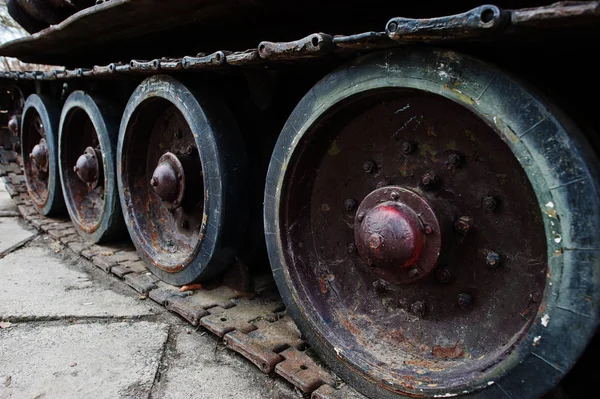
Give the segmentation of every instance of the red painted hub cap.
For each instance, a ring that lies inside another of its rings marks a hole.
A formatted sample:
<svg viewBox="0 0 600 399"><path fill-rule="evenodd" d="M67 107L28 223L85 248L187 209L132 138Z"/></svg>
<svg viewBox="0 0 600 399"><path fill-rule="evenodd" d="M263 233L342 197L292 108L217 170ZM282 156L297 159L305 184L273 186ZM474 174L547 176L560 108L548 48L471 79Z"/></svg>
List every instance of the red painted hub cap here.
<svg viewBox="0 0 600 399"><path fill-rule="evenodd" d="M401 284L415 281L427 275L437 266L439 259L441 244L440 228L437 216L424 197L413 191L395 186L388 186L372 191L359 206L355 220L355 242L360 255L371 268L374 273L388 281Z"/></svg>

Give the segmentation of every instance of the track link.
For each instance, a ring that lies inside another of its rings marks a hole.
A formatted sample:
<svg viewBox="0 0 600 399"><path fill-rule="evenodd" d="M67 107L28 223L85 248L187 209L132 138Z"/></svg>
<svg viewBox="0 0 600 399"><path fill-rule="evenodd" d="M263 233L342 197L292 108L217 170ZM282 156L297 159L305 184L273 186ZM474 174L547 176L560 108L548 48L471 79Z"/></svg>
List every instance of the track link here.
<svg viewBox="0 0 600 399"><path fill-rule="evenodd" d="M104 245L89 244L82 240L69 220L45 217L37 213L29 198L19 156L13 151L8 151L0 147L0 172L7 190L16 203L19 214L30 224L81 257L91 261L94 265L120 279L144 297L149 298L180 316L194 326L200 326L222 339L226 347L242 355L265 373L281 377L312 399L338 399L345 398L360 399L365 397L343 383L317 359L303 339L299 330L287 313L271 277L267 275L256 278L254 282L255 295L244 294L224 285L209 289L191 286L194 290L185 291L161 281L151 274L139 257L131 243Z"/></svg>

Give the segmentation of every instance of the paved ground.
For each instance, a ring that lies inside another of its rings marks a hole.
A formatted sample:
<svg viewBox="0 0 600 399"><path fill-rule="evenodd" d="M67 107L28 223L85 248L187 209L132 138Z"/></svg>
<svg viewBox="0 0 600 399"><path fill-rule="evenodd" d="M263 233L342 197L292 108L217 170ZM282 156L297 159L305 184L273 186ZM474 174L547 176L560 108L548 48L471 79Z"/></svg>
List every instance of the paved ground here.
<svg viewBox="0 0 600 399"><path fill-rule="evenodd" d="M118 280L104 273L86 261L57 246L45 237L29 229L23 221L15 216L15 207L0 182L0 398L223 398L299 398L285 382L265 375L243 358L228 350L212 335L196 329L151 301L145 299Z"/></svg>

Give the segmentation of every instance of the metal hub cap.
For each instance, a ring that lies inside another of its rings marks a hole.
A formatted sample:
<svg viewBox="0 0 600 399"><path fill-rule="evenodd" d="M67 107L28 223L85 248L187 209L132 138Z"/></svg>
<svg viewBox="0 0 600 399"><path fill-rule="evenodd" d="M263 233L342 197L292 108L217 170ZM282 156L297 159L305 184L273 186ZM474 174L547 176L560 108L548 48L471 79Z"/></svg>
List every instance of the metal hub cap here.
<svg viewBox="0 0 600 399"><path fill-rule="evenodd" d="M48 148L45 139L42 138L39 143L34 146L30 155L30 157L33 161L34 164L38 171L43 172L48 172Z"/></svg>
<svg viewBox="0 0 600 399"><path fill-rule="evenodd" d="M184 173L183 167L177 156L170 152L166 152L159 160L158 164L153 173L150 183L156 193L164 202L171 203L173 208L178 207L181 203L185 192Z"/></svg>
<svg viewBox="0 0 600 399"><path fill-rule="evenodd" d="M74 170L79 178L90 187L95 187L98 183L100 172L102 169L100 165L101 157L93 147L87 147L82 155L77 160Z"/></svg>
<svg viewBox="0 0 600 399"><path fill-rule="evenodd" d="M399 284L413 282L429 274L437 266L441 245L440 228L435 214L424 198L415 192L401 187L387 186L373 191L364 199L358 209L354 229L356 246L362 259L371 267L374 273L388 281Z"/></svg>

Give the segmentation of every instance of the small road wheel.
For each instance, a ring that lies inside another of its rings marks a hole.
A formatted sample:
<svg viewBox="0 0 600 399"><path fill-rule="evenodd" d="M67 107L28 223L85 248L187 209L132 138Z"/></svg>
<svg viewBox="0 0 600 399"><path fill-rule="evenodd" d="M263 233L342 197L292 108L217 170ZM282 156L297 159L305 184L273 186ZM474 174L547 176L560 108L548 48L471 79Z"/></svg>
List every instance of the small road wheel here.
<svg viewBox="0 0 600 399"><path fill-rule="evenodd" d="M67 98L62 111L59 130L59 151L61 183L68 212L78 233L88 241L96 243L104 242L121 236L124 230L116 180L115 161L115 154L120 118L119 108L110 103L80 91L75 91Z"/></svg>
<svg viewBox="0 0 600 399"><path fill-rule="evenodd" d="M57 138L59 115L58 107L50 98L33 94L26 99L21 120L21 151L28 192L34 205L38 212L44 215L55 215L64 211L64 202L59 177Z"/></svg>
<svg viewBox="0 0 600 399"><path fill-rule="evenodd" d="M138 252L157 276L168 283L180 285L213 277L222 272L233 262L240 247L247 220L246 156L239 131L233 117L226 106L213 97L192 92L180 82L168 76L159 75L150 78L141 83L131 96L122 119L118 144L117 166L120 196L126 224Z"/></svg>

